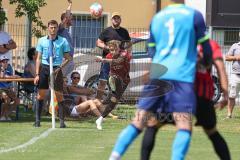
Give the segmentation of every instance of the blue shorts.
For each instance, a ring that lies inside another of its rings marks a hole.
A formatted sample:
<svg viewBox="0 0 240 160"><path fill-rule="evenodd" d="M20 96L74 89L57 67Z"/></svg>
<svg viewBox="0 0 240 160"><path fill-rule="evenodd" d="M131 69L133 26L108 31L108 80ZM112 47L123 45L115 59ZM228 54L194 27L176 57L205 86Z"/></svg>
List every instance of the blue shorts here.
<svg viewBox="0 0 240 160"><path fill-rule="evenodd" d="M168 81L156 80L152 80L149 84L145 86L140 97L137 105L139 109L142 109L147 111L165 113L181 112L195 114L196 108L196 99L195 95L194 84L193 83L189 83L176 81L172 81L166 80Z"/></svg>
<svg viewBox="0 0 240 160"><path fill-rule="evenodd" d="M101 66L100 75L99 76L99 80L101 80L108 81L110 69L110 64L108 63L102 63Z"/></svg>

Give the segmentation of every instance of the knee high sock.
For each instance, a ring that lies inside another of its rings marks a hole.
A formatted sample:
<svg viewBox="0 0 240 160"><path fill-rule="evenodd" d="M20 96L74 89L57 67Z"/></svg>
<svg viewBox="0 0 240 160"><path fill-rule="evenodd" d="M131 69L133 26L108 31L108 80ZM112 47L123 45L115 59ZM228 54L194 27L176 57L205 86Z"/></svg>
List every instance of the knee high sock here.
<svg viewBox="0 0 240 160"><path fill-rule="evenodd" d="M135 139L141 132L141 130L140 130L133 125L131 124L129 125L121 132L113 149L111 157L112 156L117 154L120 158L124 154L128 147ZM111 158L109 159L115 159L113 158L109 157Z"/></svg>
<svg viewBox="0 0 240 160"><path fill-rule="evenodd" d="M63 101L58 103L59 109L59 117L60 121L64 121L65 114L64 113L64 105Z"/></svg>
<svg viewBox="0 0 240 160"><path fill-rule="evenodd" d="M181 129L177 131L174 142L172 148L172 160L184 160L184 159L189 147L191 139L191 131L187 130L183 130Z"/></svg>
<svg viewBox="0 0 240 160"><path fill-rule="evenodd" d="M227 144L224 139L219 133L217 130L216 132L209 136L209 138L211 141L214 147L215 151L221 160L229 160L231 159L229 150Z"/></svg>
<svg viewBox="0 0 240 160"><path fill-rule="evenodd" d="M110 101L107 105L106 103L106 107L103 112L102 115L103 118L107 117L107 116L115 107L117 103L115 103L111 101L111 103Z"/></svg>
<svg viewBox="0 0 240 160"><path fill-rule="evenodd" d="M36 106L36 122L40 122L42 109L43 107L43 100L38 100Z"/></svg>
<svg viewBox="0 0 240 160"><path fill-rule="evenodd" d="M155 127L148 127L146 128L142 142L141 151L141 160L149 160L150 158L151 153L155 143L155 138L159 128L154 126Z"/></svg>

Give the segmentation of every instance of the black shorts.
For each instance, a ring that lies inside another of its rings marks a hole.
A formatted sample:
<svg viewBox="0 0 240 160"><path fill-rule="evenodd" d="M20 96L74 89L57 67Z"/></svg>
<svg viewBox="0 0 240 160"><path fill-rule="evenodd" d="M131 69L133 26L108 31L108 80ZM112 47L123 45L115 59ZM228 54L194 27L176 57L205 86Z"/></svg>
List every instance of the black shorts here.
<svg viewBox="0 0 240 160"><path fill-rule="evenodd" d="M211 129L215 127L216 125L216 115L214 105L214 103L210 100L204 99L206 98L197 97L197 101L196 114L196 120L197 120L195 125L197 126L201 126L206 129Z"/></svg>
<svg viewBox="0 0 240 160"><path fill-rule="evenodd" d="M110 68L110 64L108 63L102 63L101 66L99 78L99 80L107 81L109 77Z"/></svg>
<svg viewBox="0 0 240 160"><path fill-rule="evenodd" d="M47 65L43 65L42 63L41 67L39 80L39 87L37 88L42 89L49 89L50 71L50 67ZM62 92L63 90L63 75L61 69L58 73L54 74L54 89L55 91L59 91ZM57 68L60 68L58 67L53 67L54 72Z"/></svg>

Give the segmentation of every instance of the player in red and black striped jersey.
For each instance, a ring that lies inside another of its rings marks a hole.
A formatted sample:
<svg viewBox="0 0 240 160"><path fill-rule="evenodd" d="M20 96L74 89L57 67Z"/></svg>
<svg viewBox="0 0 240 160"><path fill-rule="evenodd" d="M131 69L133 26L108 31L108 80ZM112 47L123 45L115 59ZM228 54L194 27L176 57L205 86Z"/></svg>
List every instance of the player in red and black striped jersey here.
<svg viewBox="0 0 240 160"><path fill-rule="evenodd" d="M96 121L97 127L98 129L102 129L101 125L104 117L106 117L115 107L118 102L122 96L130 81L130 77L129 75L130 69L131 51L130 53L128 49L120 49L121 42L119 41L113 40L108 42L108 44L110 52L106 57L107 58L98 58L97 61L100 62L106 63L110 63L110 67L109 82L111 90L110 96L108 96L108 99L104 102L105 104L105 108L102 114ZM129 46L127 46L127 48L131 48L131 42L129 42Z"/></svg>
<svg viewBox="0 0 240 160"><path fill-rule="evenodd" d="M205 132L208 136L212 143L217 154L221 160L231 160L229 150L227 144L223 138L219 133L216 128L216 115L214 105L212 101L213 93L213 80L211 74L211 69L207 69L201 64L202 52L201 54L201 47L199 50L199 62L197 66L197 70L195 84L197 99L196 116L197 120L196 125L202 126ZM220 82L223 93L223 100L215 106L222 108L227 105L228 93L228 83L224 65L221 51L219 45L214 41L210 39L210 43L213 53L213 63L217 70L218 77L220 78ZM154 140L157 132L159 128L155 126L147 127L144 136L142 143L141 156L141 160L147 160L150 158L150 154L154 146Z"/></svg>
<svg viewBox="0 0 240 160"><path fill-rule="evenodd" d="M212 143L216 152L221 160L228 160L230 159L230 155L229 150L227 144L224 139L217 130L216 125L216 115L213 101L212 100L214 91L213 88L213 80L211 74L211 70L208 70L204 68L201 64L202 63L198 63L195 83L197 96L197 101L196 118L197 120L196 125L198 125L202 126L205 132L208 136ZM217 107L222 108L226 106L227 105L228 95L228 82L226 73L224 65L221 51L219 46L215 41L211 40L210 43L212 48L213 54L213 61L215 68L216 66L218 76L220 79L221 88L223 92L223 100L216 105ZM201 48L200 50L200 54L199 55L201 60Z"/></svg>

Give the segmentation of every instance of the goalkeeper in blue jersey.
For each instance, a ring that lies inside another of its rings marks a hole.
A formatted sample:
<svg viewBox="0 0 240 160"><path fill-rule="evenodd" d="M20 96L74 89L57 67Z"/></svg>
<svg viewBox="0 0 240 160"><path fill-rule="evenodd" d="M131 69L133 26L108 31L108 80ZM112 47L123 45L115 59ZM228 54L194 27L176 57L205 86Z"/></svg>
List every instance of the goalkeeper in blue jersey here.
<svg viewBox="0 0 240 160"><path fill-rule="evenodd" d="M203 48L203 63L206 67L210 67L212 62L212 52L208 36L205 35L206 27L201 13L191 8L184 5L184 0L171 0L177 4L170 5L155 15L152 20L150 28L150 38L148 44L149 48L148 52L152 58L152 66L150 70L149 82L145 85L141 96L138 101L136 115L131 124L126 127L120 134L111 154L109 160L120 160L128 147L141 132L146 125L149 113L154 113L158 112L162 114L173 115L173 120L177 128L176 136L173 142L171 160L180 160L184 159L190 145L192 126L192 116L195 112L196 108L196 99L194 89L194 83L196 69L197 55L197 43L201 44ZM157 65L164 66L168 69L165 74L161 75L159 71L160 67L156 67Z"/></svg>

